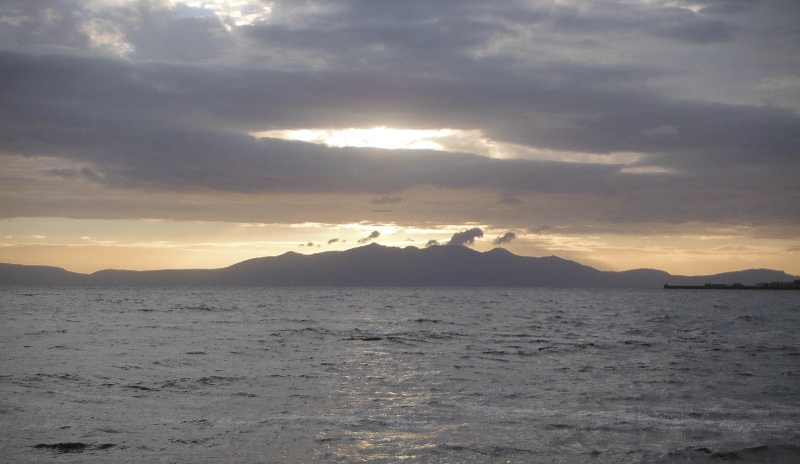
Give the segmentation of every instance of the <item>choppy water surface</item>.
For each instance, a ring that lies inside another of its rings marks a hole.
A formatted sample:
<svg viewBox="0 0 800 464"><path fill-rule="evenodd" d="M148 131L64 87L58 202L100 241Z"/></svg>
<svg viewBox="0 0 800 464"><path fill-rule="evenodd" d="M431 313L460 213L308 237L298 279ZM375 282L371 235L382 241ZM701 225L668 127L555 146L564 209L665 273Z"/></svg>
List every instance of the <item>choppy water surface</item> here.
<svg viewBox="0 0 800 464"><path fill-rule="evenodd" d="M744 291L634 291L531 289L171 289L0 288L0 451L6 462L396 462L723 462L800 462L800 293Z"/></svg>

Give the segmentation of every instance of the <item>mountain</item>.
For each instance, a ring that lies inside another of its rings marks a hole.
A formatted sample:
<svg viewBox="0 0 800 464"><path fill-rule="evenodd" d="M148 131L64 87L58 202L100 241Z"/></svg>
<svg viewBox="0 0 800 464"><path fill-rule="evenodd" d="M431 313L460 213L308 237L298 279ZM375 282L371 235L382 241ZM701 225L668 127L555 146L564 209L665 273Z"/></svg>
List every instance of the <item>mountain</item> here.
<svg viewBox="0 0 800 464"><path fill-rule="evenodd" d="M530 258L518 256L499 248L483 253L461 246L436 246L424 249L414 247L400 248L372 244L342 252L325 252L306 256L291 252L274 258L258 258L246 261L227 268L226 276L231 282L240 282L248 285L375 286L562 286L591 285L602 273L590 267L556 257L542 258Z"/></svg>
<svg viewBox="0 0 800 464"><path fill-rule="evenodd" d="M67 271L61 268L46 266L33 266L12 264L0 263L0 285L51 285L55 286L74 285L87 284L86 275Z"/></svg>
<svg viewBox="0 0 800 464"><path fill-rule="evenodd" d="M464 246L437 246L421 249L414 247L400 248L372 244L344 251L331 251L308 255L290 252L277 256L250 259L222 269L137 271L105 270L89 274L80 274L53 267L0 264L0 285L108 285L131 286L209 286L377 286L534 287L539 286L629 288L660 288L666 283L677 285L702 285L706 283L742 283L749 286L760 282L791 281L798 278L779 271L761 269L732 272L707 276L675 276L655 269L642 269L619 272L603 271L554 256L540 258L519 256L499 247L482 253Z"/></svg>

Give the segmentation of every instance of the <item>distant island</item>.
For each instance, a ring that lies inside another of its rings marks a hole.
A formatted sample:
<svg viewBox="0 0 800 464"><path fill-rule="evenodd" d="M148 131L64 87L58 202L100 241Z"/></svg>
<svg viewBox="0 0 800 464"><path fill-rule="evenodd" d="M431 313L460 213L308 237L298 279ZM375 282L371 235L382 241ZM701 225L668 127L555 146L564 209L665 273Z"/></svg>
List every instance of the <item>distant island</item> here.
<svg viewBox="0 0 800 464"><path fill-rule="evenodd" d="M384 246L374 243L344 251L330 251L307 255L291 252L276 256L250 259L225 268L139 271L121 270L104 270L88 274L75 273L56 267L0 263L0 285L63 286L208 286L383 287L538 287L663 288L666 282L668 288L705 288L706 282L721 282L734 288L758 288L759 282L791 282L799 278L778 270L754 269L704 276L681 276L654 269L639 269L619 272L603 271L572 261L553 256L543 257L528 257L516 255L503 248L480 252L463 245L436 245L425 248Z"/></svg>

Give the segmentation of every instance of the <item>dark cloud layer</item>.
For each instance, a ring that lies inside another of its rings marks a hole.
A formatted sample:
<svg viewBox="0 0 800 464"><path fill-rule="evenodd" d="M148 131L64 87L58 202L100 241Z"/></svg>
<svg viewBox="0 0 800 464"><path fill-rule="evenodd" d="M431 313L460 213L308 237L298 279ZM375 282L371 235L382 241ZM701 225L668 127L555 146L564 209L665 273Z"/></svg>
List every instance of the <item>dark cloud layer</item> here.
<svg viewBox="0 0 800 464"><path fill-rule="evenodd" d="M605 153L630 151L654 154L659 162L678 166L691 157L693 165L715 164L724 158L730 162L784 162L793 158L800 143L800 116L794 112L775 106L749 106L665 100L662 96L620 89L595 89L597 69L586 69L574 83L557 77L563 70L549 70L561 84L555 85L500 72L489 82L467 77L447 84L436 79L412 77L388 84L382 76L369 73L292 73L241 69L236 75L193 66L133 65L113 60L47 56L42 58L3 53L0 58L4 129L1 135L6 148L39 150L50 145L61 151L74 147L81 151L88 145L116 136L133 150L149 148L145 144L167 142L164 127L209 130L243 125L252 130L273 127L329 127L331 115L341 114L346 125L355 127L379 124L407 126L415 119L427 127L483 127L487 134L499 140L534 145L541 148ZM556 116L572 120L559 126L543 119ZM513 104L513 111L493 116L493 109Z"/></svg>
<svg viewBox="0 0 800 464"><path fill-rule="evenodd" d="M537 163L515 160L491 160L459 154L409 153L402 157L382 154L380 150L334 149L295 142L261 139L212 129L236 123L236 116L258 103L267 109L261 113L292 111L269 97L282 91L294 78L274 76L272 72L252 72L263 78L251 88L251 98L224 98L224 102L244 102L224 115L224 105L215 105L213 94L235 87L242 76L230 77L205 73L200 69L180 67L141 68L115 61L50 56L39 58L2 54L0 76L3 125L0 134L4 150L29 154L64 156L95 163L109 182L161 184L161 188L213 188L246 191L317 191L356 190L372 192L399 191L410 186L434 184L448 187L507 186L512 189L588 191L607 188L610 180L626 182L618 167ZM652 153L646 162L692 174L720 177L719 164L789 167L773 173L770 183L789 187L797 168L795 147L800 146L800 116L785 109L677 102L669 103L653 98L634 103L631 96L619 96L625 111L611 108L572 128L551 128L538 134L535 124L521 125L527 118L492 121L501 139L520 143L536 139L541 147L563 150L582 150L598 153L629 151ZM483 100L472 101L468 113L479 114L479 108L504 104L502 93L515 92L513 88L485 88ZM326 108L322 79L318 85L307 86L316 101L315 112ZM572 110L590 113L601 109L590 98ZM426 105L416 109L421 120L442 118ZM541 104L533 96L521 104L534 116ZM460 112L449 108L450 120L441 122L445 126L459 126ZM573 97L562 105L579 104ZM413 93L426 90L423 82ZM360 104L350 101L350 112ZM310 126L328 123L310 120ZM360 96L366 106L371 97ZM398 101L404 94L398 89Z"/></svg>
<svg viewBox="0 0 800 464"><path fill-rule="evenodd" d="M229 18L179 2L109 2L104 9L81 1L5 1L0 3L0 156L48 157L80 164L77 168L52 167L37 174L122 189L163 192L215 192L221 194L364 194L373 205L407 205L405 192L418 188L491 191L496 207L517 208L538 195L557 195L572 202L562 206L587 209L588 199L611 206L590 219L596 222L682 222L771 223L800 227L800 75L792 59L800 54L800 4L794 1L592 2L582 7L565 2L480 1L384 2L353 0L274 3L269 21L233 26ZM592 154L600 163L574 163L528 159L493 159L469 153L342 148L250 136L249 132L273 129L380 127L480 130L489 139L532 149ZM613 153L636 153L640 160L627 165L611 163ZM81 215L78 203L63 215Z"/></svg>

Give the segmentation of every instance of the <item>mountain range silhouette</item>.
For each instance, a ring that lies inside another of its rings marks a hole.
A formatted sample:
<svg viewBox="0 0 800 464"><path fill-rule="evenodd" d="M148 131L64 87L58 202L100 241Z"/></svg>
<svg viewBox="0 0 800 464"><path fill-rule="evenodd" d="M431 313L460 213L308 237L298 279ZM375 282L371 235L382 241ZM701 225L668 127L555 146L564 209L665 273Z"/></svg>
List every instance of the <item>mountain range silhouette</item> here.
<svg viewBox="0 0 800 464"><path fill-rule="evenodd" d="M221 269L175 269L146 271L104 270L88 274L75 273L56 267L0 263L0 285L45 285L54 286L77 285L140 286L313 286L417 287L540 287L659 288L668 283L672 285L702 285L706 283L741 283L749 286L760 282L791 281L798 278L777 270L754 269L702 276L681 276L654 269L638 269L619 272L603 271L572 261L553 256L543 257L528 257L516 255L502 248L481 252L459 245L441 245L424 248L410 247L400 248L371 244L343 251L330 251L307 255L291 252L276 256L250 259Z"/></svg>

